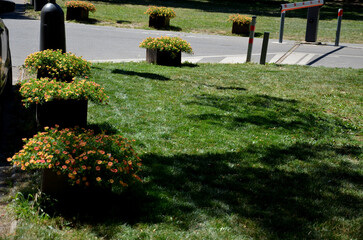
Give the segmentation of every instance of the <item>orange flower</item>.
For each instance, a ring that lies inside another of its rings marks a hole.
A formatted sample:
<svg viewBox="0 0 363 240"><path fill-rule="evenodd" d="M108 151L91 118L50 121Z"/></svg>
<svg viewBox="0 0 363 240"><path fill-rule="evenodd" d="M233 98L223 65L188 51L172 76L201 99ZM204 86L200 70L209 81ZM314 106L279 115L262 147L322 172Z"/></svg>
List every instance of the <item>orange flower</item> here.
<svg viewBox="0 0 363 240"><path fill-rule="evenodd" d="M99 176L98 178L97 176L96 181L100 182L102 180Z"/></svg>

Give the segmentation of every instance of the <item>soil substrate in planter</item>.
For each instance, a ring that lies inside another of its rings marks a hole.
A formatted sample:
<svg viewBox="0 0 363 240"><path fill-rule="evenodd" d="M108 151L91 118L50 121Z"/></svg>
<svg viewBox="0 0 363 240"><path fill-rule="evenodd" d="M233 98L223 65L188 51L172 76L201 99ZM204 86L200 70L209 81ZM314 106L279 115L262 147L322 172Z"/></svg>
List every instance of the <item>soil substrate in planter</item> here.
<svg viewBox="0 0 363 240"><path fill-rule="evenodd" d="M180 66L181 64L181 51L174 53L166 51L162 51L155 49L146 49L146 61L150 63L159 64L157 65L176 66Z"/></svg>

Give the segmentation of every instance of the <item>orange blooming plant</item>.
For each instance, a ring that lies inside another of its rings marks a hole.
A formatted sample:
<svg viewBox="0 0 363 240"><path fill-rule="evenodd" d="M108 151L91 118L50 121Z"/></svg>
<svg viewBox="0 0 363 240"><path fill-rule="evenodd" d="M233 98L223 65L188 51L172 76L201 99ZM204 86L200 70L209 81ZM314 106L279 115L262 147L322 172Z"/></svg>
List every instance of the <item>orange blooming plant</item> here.
<svg viewBox="0 0 363 240"><path fill-rule="evenodd" d="M55 78L60 81L74 78L75 77L84 77L90 74L91 67L91 63L83 59L70 52L64 53L60 50L47 49L45 50L33 53L27 56L25 60L24 67L28 69L32 73L38 73L39 70L43 77Z"/></svg>
<svg viewBox="0 0 363 240"><path fill-rule="evenodd" d="M150 15L152 17L161 16L165 17L172 18L176 17L176 14L174 10L170 8L164 7L150 6L145 13L146 14Z"/></svg>
<svg viewBox="0 0 363 240"><path fill-rule="evenodd" d="M22 97L22 101L25 107L29 107L33 103L42 104L49 101L62 99L85 100L90 100L97 103L107 102L108 97L101 86L93 81L85 80L79 80L77 79L71 82L59 82L54 79L43 78L39 79L30 79L19 82L20 87L19 92Z"/></svg>
<svg viewBox="0 0 363 240"><path fill-rule="evenodd" d="M82 8L91 12L95 12L96 11L96 7L91 3L83 1L67 1L65 4L66 7L73 8Z"/></svg>
<svg viewBox="0 0 363 240"><path fill-rule="evenodd" d="M141 164L141 160L137 155L126 138L118 135L95 134L93 130L77 128L69 129L50 128L46 127L44 132L41 132L29 139L23 139L25 143L22 150L7 160L23 170L40 169L50 169L54 171L59 175L62 174L68 176L70 184L87 186L94 185L98 185L106 187L118 186L125 187L136 180L141 181L140 177L137 175L140 170Z"/></svg>
<svg viewBox="0 0 363 240"><path fill-rule="evenodd" d="M247 24L248 25L251 23L252 19L253 18L245 15L235 14L234 14L229 16L229 21L239 23L237 24L243 25Z"/></svg>
<svg viewBox="0 0 363 240"><path fill-rule="evenodd" d="M163 36L156 38L150 37L146 38L143 42L140 43L139 47L149 49L156 49L162 51L178 52L180 51L188 53L193 53L193 51L191 45L186 41L178 37L174 37Z"/></svg>

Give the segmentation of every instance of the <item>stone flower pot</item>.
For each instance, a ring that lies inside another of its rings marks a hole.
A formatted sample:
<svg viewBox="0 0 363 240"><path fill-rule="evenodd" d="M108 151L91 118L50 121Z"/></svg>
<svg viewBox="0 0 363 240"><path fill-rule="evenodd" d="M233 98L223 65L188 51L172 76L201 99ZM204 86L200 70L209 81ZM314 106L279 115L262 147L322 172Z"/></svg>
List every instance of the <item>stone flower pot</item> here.
<svg viewBox="0 0 363 240"><path fill-rule="evenodd" d="M75 7L67 7L66 21L67 20L73 20L84 21L88 20L89 16L89 10L87 10L81 7L73 8Z"/></svg>
<svg viewBox="0 0 363 240"><path fill-rule="evenodd" d="M87 123L87 116L88 100L56 100L48 102L42 104L36 104L36 119L38 126L43 127L47 126L51 127L57 124L62 128L69 127L76 127L74 126L86 127Z"/></svg>
<svg viewBox="0 0 363 240"><path fill-rule="evenodd" d="M149 27L153 27L157 29L168 27L170 26L170 19L169 17L161 16L150 16L149 19Z"/></svg>
<svg viewBox="0 0 363 240"><path fill-rule="evenodd" d="M147 62L159 65L174 66L181 66L181 51L178 52L173 54L174 53L166 51L162 51L155 49L146 49L146 60Z"/></svg>
<svg viewBox="0 0 363 240"><path fill-rule="evenodd" d="M249 24L242 24L235 22L233 22L232 29L232 33L237 34L249 34Z"/></svg>

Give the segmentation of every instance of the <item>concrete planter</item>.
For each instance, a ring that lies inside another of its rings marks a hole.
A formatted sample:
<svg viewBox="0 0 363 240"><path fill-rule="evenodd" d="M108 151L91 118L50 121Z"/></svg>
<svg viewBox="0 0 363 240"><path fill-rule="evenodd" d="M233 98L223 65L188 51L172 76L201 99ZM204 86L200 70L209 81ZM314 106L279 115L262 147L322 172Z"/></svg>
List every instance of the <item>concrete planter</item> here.
<svg viewBox="0 0 363 240"><path fill-rule="evenodd" d="M149 27L153 27L157 29L169 27L170 25L170 19L169 17L161 16L150 16L149 19Z"/></svg>
<svg viewBox="0 0 363 240"><path fill-rule="evenodd" d="M146 49L146 60L147 62L159 65L174 66L180 66L181 64L181 51L178 52L173 54L172 52L162 51L155 49Z"/></svg>
<svg viewBox="0 0 363 240"><path fill-rule="evenodd" d="M89 10L87 10L83 8L79 7L75 8L71 7L67 7L67 8L66 20L74 20L83 21L87 21L89 17Z"/></svg>
<svg viewBox="0 0 363 240"><path fill-rule="evenodd" d="M249 28L250 24L240 24L236 22L233 22L232 29L232 33L237 34L249 34Z"/></svg>
<svg viewBox="0 0 363 240"><path fill-rule="evenodd" d="M48 102L42 104L36 104L36 119L38 126L43 127L47 126L51 127L57 124L62 128L67 127L76 127L74 126L86 127L87 123L87 116L88 100L56 100Z"/></svg>

